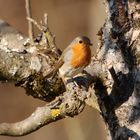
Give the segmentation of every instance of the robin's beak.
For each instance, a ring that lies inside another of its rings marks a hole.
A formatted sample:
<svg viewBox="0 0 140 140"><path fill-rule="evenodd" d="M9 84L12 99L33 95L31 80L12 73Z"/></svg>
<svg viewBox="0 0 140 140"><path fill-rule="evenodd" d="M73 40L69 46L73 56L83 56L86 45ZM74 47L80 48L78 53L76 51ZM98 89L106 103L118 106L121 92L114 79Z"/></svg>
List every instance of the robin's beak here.
<svg viewBox="0 0 140 140"><path fill-rule="evenodd" d="M92 46L94 45L90 42L89 45Z"/></svg>

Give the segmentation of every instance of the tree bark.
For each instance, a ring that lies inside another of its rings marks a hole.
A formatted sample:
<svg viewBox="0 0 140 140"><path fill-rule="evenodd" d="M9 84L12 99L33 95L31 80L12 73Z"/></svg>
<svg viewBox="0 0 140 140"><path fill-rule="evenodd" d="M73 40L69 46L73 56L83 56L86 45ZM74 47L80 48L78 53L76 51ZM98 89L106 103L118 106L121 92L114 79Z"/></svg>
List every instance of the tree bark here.
<svg viewBox="0 0 140 140"><path fill-rule="evenodd" d="M100 32L101 44L99 49L99 53L97 55L97 59L101 59L109 71L106 70L106 75L107 75L101 84L102 87L104 87L104 91L99 90L98 94L100 94L100 98L99 102L102 112L104 118L108 125L108 129L110 132L111 139L116 140L122 140L133 139L140 140L140 129L139 122L140 124L139 116L140 112L139 107L139 92L140 94L139 85L139 59L140 49L139 43L140 39L139 24L140 14L139 16L140 5L139 1L115 0L108 0L107 11L108 16L104 25ZM102 100L103 93L105 99Z"/></svg>

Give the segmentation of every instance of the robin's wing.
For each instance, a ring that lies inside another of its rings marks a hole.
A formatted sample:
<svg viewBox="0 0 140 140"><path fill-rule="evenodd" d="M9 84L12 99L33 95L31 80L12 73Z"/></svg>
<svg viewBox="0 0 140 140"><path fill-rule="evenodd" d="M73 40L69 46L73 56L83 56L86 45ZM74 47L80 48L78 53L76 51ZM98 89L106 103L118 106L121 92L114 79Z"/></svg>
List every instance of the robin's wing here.
<svg viewBox="0 0 140 140"><path fill-rule="evenodd" d="M72 47L71 43L63 52L61 56L62 60L63 58L64 63L69 63L71 61L72 55L72 49L71 45Z"/></svg>
<svg viewBox="0 0 140 140"><path fill-rule="evenodd" d="M52 77L54 77L60 67L66 62L68 62L71 57L70 58L71 54L71 50L72 50L70 46L68 46L63 52L60 57L55 66L54 69L49 71L46 75L47 78Z"/></svg>
<svg viewBox="0 0 140 140"><path fill-rule="evenodd" d="M54 77L58 70L63 64L64 62L62 58L60 56L60 58L57 62L54 69L49 71L46 75L47 78L52 77Z"/></svg>

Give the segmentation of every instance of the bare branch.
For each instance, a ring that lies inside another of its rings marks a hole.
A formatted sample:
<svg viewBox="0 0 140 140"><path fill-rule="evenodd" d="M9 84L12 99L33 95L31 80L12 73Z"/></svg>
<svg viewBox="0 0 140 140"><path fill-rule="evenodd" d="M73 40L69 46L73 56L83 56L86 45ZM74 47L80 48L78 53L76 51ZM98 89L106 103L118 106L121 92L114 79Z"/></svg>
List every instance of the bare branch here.
<svg viewBox="0 0 140 140"><path fill-rule="evenodd" d="M61 79L55 78L52 80L48 79L45 79L45 77L48 72L53 66L58 56L57 52L55 52L53 48L56 48L54 43L52 42L54 41L48 41L46 45L41 45L37 42L35 46L25 43L28 42L28 38L25 37L19 32L13 28L5 22L1 20L0 23L0 31L1 35L0 40L1 40L0 45L0 62L1 64L0 69L1 75L0 79L3 80L14 81L16 85L16 86L20 86L25 88L27 92L28 95L32 95L34 97L44 100L49 99L49 93L51 98L54 98L55 96L64 92L64 88ZM48 33L50 39L52 40L51 38L51 34ZM54 84L58 84L57 86ZM47 84L48 86L45 85ZM54 86L54 91L53 89Z"/></svg>
<svg viewBox="0 0 140 140"><path fill-rule="evenodd" d="M47 124L51 123L66 117L69 116L73 117L74 116L79 114L83 110L85 106L84 102L86 95L83 91L83 94L80 89L77 89L77 93L69 91L66 92L64 96L57 98L56 99L56 100L51 103L46 105L43 107L38 107L35 112L33 112L31 116L24 120L20 122L10 124L8 123L4 123L0 124L0 135L15 136L21 136L26 135L42 127ZM69 87L73 88L72 85L69 85ZM81 94L80 96L78 95Z"/></svg>
<svg viewBox="0 0 140 140"><path fill-rule="evenodd" d="M42 26L37 23L38 22L33 19L29 17L27 17L27 20L33 24L37 26L36 27L41 31L43 31L43 30Z"/></svg>
<svg viewBox="0 0 140 140"><path fill-rule="evenodd" d="M28 21L28 32L30 40L33 45L34 42L34 37L33 24L29 19ZM26 10L27 18L32 18L31 7L30 0L25 0L26 7L25 5Z"/></svg>
<svg viewBox="0 0 140 140"><path fill-rule="evenodd" d="M55 121L66 117L67 116L73 116L79 114L83 109L85 105L85 99L88 99L87 95L91 97L88 93L88 86L93 82L92 78L84 76L79 77L76 81L80 83L82 88L77 87L71 82L66 86L67 91L65 91L64 85L59 77L54 77L54 79L46 79L45 76L47 72L54 65L53 63L57 60L54 58L59 56L52 48L50 52L50 46L54 45L52 41L50 31L47 35L50 37L51 41L48 41L45 47L46 54L44 58L44 51L43 46L38 47L39 43L35 46L25 43L27 39L22 34L18 32L9 25L3 21L0 21L0 31L1 35L0 50L0 65L1 63L0 70L1 75L0 80L3 81L14 81L16 84L16 86L20 86L25 88L28 95L31 95L42 100L48 101L53 100L52 102L43 107L39 108L29 117L23 121L11 124L5 123L0 124L0 134L2 135L19 136L28 134L40 128L45 125ZM55 97L59 95L58 100L54 101ZM82 84L81 81L85 81ZM47 48L48 43L49 47Z"/></svg>

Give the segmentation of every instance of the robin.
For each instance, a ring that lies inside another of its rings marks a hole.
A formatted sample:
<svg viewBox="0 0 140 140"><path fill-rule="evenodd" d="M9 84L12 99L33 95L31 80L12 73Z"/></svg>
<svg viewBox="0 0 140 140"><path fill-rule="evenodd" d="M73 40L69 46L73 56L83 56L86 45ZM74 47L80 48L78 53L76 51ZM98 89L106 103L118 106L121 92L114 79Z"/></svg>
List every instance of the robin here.
<svg viewBox="0 0 140 140"><path fill-rule="evenodd" d="M64 80L66 78L72 78L78 74L78 73L82 72L85 67L90 63L91 57L91 52L90 47L92 44L89 38L85 36L78 36L80 37L76 37L70 44L63 52L58 61L54 69L48 75L54 76L57 72L59 69L59 74L62 79Z"/></svg>

